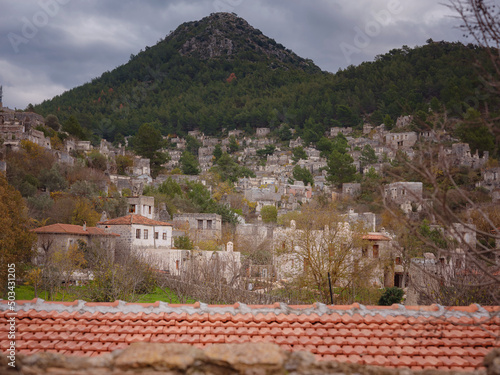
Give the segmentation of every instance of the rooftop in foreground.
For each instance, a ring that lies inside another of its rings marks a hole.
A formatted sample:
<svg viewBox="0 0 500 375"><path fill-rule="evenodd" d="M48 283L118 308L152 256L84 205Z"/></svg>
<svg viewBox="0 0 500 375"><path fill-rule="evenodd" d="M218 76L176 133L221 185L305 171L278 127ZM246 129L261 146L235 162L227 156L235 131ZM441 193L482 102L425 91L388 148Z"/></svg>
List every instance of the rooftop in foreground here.
<svg viewBox="0 0 500 375"><path fill-rule="evenodd" d="M6 353L8 348L9 317L16 316L16 346L19 353L57 352L67 355L94 356L128 347L132 342L171 343L187 343L199 348L218 343L273 343L288 351L307 351L314 354L318 360L332 360L389 367L408 367L414 369L473 370L482 364L484 356L494 348L500 348L500 306L484 307L477 305L459 307L394 305L389 307L354 305L334 306L320 304L293 306L279 303L272 305L207 305L200 303L189 305L175 305L159 302L150 304L128 303L117 301L113 303L73 302L50 302L35 299L30 301L16 301L15 311L10 311L7 301L0 301L0 349Z"/></svg>

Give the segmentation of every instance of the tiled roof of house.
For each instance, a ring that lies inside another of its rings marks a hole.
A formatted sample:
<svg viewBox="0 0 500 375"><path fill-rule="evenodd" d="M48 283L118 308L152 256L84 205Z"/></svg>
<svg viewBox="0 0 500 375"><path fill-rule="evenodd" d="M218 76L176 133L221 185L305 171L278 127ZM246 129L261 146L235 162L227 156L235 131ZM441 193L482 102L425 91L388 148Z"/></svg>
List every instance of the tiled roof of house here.
<svg viewBox="0 0 500 375"><path fill-rule="evenodd" d="M84 230L84 227L76 225L58 223L34 229L31 231L40 234L69 234L87 236L119 236L118 234L107 232L104 229L95 227L86 227Z"/></svg>
<svg viewBox="0 0 500 375"><path fill-rule="evenodd" d="M329 306L321 304L294 306L282 304L251 306L241 304L218 306L198 303L191 305L173 305L161 302L150 304L136 304L117 301L113 303L65 302L47 302L35 299L30 301L17 301L15 311L10 311L6 300L0 302L0 349L5 352L9 349L9 318L16 317L16 346L19 353L29 354L44 351L75 355L92 356L126 347L133 342L172 343L188 343L198 347L221 343L272 342L287 350L312 352L317 359L395 367L409 367L413 369L435 368L457 370L471 370L481 365L484 356L494 348L500 348L500 307L482 307L477 305L447 308L438 305L407 307L396 305L388 307L354 305L344 306Z"/></svg>
<svg viewBox="0 0 500 375"><path fill-rule="evenodd" d="M97 223L100 225L127 225L136 224L154 226L172 226L172 224L165 222L158 221L150 219L141 215L133 214L129 215Z"/></svg>
<svg viewBox="0 0 500 375"><path fill-rule="evenodd" d="M380 241L390 241L390 238L384 235L380 234L373 233L369 233L363 236L364 241L365 240Z"/></svg>

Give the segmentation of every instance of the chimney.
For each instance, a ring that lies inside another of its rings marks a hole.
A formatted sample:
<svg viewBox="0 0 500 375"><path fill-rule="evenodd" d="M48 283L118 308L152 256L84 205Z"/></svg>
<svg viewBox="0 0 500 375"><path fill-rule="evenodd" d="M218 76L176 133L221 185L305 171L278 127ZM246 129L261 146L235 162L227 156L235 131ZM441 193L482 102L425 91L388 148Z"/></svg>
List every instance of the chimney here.
<svg viewBox="0 0 500 375"><path fill-rule="evenodd" d="M86 231L87 230L86 225L86 220L83 225L83 231Z"/></svg>

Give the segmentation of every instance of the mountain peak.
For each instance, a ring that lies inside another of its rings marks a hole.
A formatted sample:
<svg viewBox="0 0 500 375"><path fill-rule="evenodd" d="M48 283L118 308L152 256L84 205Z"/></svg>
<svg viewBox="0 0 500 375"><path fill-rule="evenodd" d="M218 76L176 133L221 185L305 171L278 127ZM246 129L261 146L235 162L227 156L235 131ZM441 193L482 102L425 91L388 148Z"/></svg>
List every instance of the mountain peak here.
<svg viewBox="0 0 500 375"><path fill-rule="evenodd" d="M253 59L264 56L304 69L320 70L312 61L303 59L271 38L267 37L259 30L251 26L247 21L233 13L213 13L198 21L187 22L179 26L167 39L175 40L178 47L178 52L183 56L194 57L203 60L218 58L230 58L241 57Z"/></svg>

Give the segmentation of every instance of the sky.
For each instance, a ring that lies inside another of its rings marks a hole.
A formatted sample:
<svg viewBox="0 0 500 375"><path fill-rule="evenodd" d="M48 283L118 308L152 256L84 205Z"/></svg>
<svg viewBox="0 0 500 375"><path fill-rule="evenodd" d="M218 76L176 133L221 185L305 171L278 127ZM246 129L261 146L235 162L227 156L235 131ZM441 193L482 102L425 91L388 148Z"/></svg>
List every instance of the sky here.
<svg viewBox="0 0 500 375"><path fill-rule="evenodd" d="M357 65L365 61L373 61L376 56L406 45L410 47L425 45L427 40L464 41L457 17L446 5L446 0L340 0L83 0L0 0L0 83L3 87L3 105L10 108L25 109L29 103L37 104L87 82L127 62L132 54L136 54L147 46L152 46L184 22L198 20L215 12L234 12L256 28L302 57L311 59L322 69L333 73L350 65Z"/></svg>

